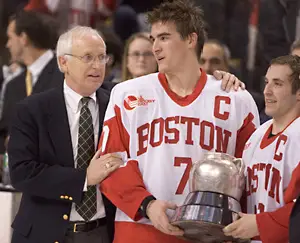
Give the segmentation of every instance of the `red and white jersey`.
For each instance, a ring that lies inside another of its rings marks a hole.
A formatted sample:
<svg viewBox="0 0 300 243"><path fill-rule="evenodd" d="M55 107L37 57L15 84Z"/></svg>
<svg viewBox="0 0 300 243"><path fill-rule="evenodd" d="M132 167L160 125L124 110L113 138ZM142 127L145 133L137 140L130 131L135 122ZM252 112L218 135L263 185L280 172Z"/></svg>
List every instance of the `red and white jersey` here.
<svg viewBox="0 0 300 243"><path fill-rule="evenodd" d="M246 165L246 169L245 174L247 178L246 188L247 196L247 213L254 214L259 214L265 212L273 212L286 205L284 194L291 181L292 175L293 172L298 165L300 160L300 154L298 151L300 147L300 118L297 118L282 132L274 136L269 138L269 135L272 130L272 124L273 120L268 121L255 131L246 144L243 154L243 159ZM282 235L284 233L277 230L277 233ZM275 242L273 241L267 241L262 238L263 242ZM270 229L274 235L274 230L276 228ZM278 241L283 243L286 241ZM255 242L262 242L260 241L252 241Z"/></svg>
<svg viewBox="0 0 300 243"><path fill-rule="evenodd" d="M116 85L112 91L110 101L106 112L104 125L99 147L101 148L103 153L120 152L127 163L124 167L119 169L105 180L102 184L102 190L117 207L116 221L133 221L137 208L146 195L152 194L158 199L169 201L181 205L189 191L188 184L189 173L193 163L201 159L204 153L208 151L222 152L241 157L244 145L259 123L259 118L256 105L252 97L247 91L227 92L221 90L221 82L202 72L200 79L193 93L187 97L181 98L171 91L168 86L165 75L156 73L131 80ZM141 222L148 223L149 221L144 218Z"/></svg>

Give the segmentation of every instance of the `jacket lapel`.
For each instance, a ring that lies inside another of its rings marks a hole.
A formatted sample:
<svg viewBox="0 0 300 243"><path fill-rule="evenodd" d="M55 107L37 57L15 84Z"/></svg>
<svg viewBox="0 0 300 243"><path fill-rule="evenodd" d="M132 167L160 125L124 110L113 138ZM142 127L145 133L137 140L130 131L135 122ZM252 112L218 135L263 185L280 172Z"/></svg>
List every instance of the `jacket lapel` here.
<svg viewBox="0 0 300 243"><path fill-rule="evenodd" d="M59 156L58 158L60 163L69 167L74 167L74 158L71 138L67 112L66 105L63 92L63 87L54 90L53 100L49 100L49 112L48 127L49 135L53 144L55 151Z"/></svg>
<svg viewBox="0 0 300 243"><path fill-rule="evenodd" d="M99 131L98 138L99 136L97 147L98 148L99 143L102 131L104 118L105 118L105 112L108 104L107 99L103 98L106 96L107 98L107 94L102 92L104 91L100 88L96 91L96 95L98 103L99 115Z"/></svg>

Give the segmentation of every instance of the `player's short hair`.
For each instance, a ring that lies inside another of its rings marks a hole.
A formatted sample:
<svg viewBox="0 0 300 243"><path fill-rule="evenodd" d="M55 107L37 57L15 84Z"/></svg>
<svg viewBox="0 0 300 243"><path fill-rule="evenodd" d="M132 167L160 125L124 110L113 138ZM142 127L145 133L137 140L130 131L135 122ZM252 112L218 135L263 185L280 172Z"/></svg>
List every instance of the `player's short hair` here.
<svg viewBox="0 0 300 243"><path fill-rule="evenodd" d="M203 19L203 12L201 8L195 5L189 0L173 0L175 1L161 3L157 8L153 9L153 11L148 13L147 16L148 23L152 25L158 22L164 22L162 23L171 22L175 24L176 28L182 39L186 39L190 35L195 32L198 36L196 48L196 54L199 61L203 46L206 39L205 23Z"/></svg>
<svg viewBox="0 0 300 243"><path fill-rule="evenodd" d="M292 94L295 94L300 88L300 57L295 55L288 55L284 56L281 56L271 60L270 66L271 65L288 65L292 71L292 73L290 76L290 80L292 84Z"/></svg>
<svg viewBox="0 0 300 243"><path fill-rule="evenodd" d="M296 40L295 40L291 46L290 51L291 52L292 52L297 49L300 49L300 39Z"/></svg>

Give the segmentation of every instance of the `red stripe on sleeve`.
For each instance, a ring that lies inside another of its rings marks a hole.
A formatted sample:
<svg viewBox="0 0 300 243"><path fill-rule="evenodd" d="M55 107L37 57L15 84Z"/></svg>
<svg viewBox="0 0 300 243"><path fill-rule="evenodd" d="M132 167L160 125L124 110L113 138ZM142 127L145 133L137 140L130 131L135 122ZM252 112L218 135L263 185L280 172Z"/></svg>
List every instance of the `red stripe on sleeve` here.
<svg viewBox="0 0 300 243"><path fill-rule="evenodd" d="M146 190L140 170L139 171L138 161L134 160L130 160L129 147L129 135L122 122L120 108L116 105L114 108L115 116L104 122L104 126L109 126L109 131L108 138L105 138L106 134L104 129L100 139L99 148L105 146L103 154L118 152L126 152L129 159L126 166L118 169L110 175L101 183L100 188L101 192L105 194L110 201L117 207L127 214L131 218L134 220L138 220L142 217L138 213L139 208L144 198L151 194ZM107 139L106 145L104 144Z"/></svg>
<svg viewBox="0 0 300 243"><path fill-rule="evenodd" d="M251 113L249 113L247 117L244 120L243 124L237 133L236 146L235 153L235 157L240 158L242 157L243 150L246 143L249 138L256 129L256 127L253 121L254 119L254 115Z"/></svg>

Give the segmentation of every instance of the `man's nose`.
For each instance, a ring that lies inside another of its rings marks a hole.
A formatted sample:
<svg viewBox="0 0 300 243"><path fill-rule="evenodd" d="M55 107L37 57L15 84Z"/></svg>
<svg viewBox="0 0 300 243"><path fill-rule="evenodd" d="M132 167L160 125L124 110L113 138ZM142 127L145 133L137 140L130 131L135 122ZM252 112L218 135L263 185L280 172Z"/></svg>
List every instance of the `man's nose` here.
<svg viewBox="0 0 300 243"><path fill-rule="evenodd" d="M264 91L263 92L264 96L268 96L272 94L272 91L270 86L267 82L267 84L265 84Z"/></svg>
<svg viewBox="0 0 300 243"><path fill-rule="evenodd" d="M97 68L101 66L102 65L101 61L97 58L94 58L93 62L92 60L92 66Z"/></svg>

